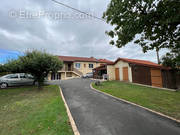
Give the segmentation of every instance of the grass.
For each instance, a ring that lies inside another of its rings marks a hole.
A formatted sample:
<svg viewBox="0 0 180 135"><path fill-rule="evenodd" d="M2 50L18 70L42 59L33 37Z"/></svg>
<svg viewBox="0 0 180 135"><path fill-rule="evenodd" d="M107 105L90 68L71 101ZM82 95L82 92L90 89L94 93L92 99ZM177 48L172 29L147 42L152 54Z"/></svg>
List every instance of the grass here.
<svg viewBox="0 0 180 135"><path fill-rule="evenodd" d="M65 110L64 104L60 96L60 94L58 86L52 85L48 86L44 86L44 89L39 91L36 87L26 87L6 89L4 90L0 90L0 135L71 135L74 133L73 132L69 123L68 117L66 113L66 108Z"/></svg>
<svg viewBox="0 0 180 135"><path fill-rule="evenodd" d="M150 88L148 87L135 85L133 84L116 81L106 81L108 82L103 82L102 85L98 86L95 86L95 84L93 84L93 87L101 91L108 93L112 95L129 101L140 105L148 108L162 113L175 118L176 119L180 120L180 92L175 92L162 90L154 88Z"/></svg>

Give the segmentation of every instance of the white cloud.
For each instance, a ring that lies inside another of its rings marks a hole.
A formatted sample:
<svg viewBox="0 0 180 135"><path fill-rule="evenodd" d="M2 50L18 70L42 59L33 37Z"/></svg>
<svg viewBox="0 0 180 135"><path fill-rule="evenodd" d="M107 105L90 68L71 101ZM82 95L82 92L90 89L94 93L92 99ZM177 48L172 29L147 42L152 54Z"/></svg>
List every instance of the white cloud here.
<svg viewBox="0 0 180 135"><path fill-rule="evenodd" d="M30 19L26 19L12 18L8 16L8 12L12 9L17 10L17 11L21 9L31 11L37 11L41 10L48 11L55 11L67 13L76 13L71 10L61 6L54 3L50 0L21 0L11 1L2 0L0 7L0 19L1 17L0 26L0 48L3 49L22 51L29 49L45 49L49 52L58 55L63 55L86 56L88 57L93 56L99 58L105 58L109 59L114 60L119 57L135 58L140 59L144 59L154 61L156 61L156 53L153 51L151 51L146 54L144 54L139 46L130 43L125 47L119 49L114 46L110 46L109 43L110 38L106 34L105 36L105 31L110 29L113 27L97 19L79 19L73 19L55 20L48 18ZM102 14L105 10L110 0L88 0L90 1L79 0L73 1L75 0L61 0L61 2L65 3L84 11L93 13L99 17L102 17ZM164 53L163 49L160 54L163 55Z"/></svg>

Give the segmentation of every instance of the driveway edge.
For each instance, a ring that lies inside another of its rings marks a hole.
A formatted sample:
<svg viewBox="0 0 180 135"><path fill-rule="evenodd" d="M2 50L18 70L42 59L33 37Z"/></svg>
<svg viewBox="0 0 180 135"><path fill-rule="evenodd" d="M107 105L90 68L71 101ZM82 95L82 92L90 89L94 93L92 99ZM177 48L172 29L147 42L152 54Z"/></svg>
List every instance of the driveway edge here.
<svg viewBox="0 0 180 135"><path fill-rule="evenodd" d="M65 105L67 114L68 114L69 120L71 124L72 130L73 128L74 135L80 135L80 134L78 130L74 120L68 106L64 97L61 87L59 86L60 93L62 98Z"/></svg>
<svg viewBox="0 0 180 135"><path fill-rule="evenodd" d="M91 82L90 87L91 89L103 94L104 94L108 96L112 97L116 99L124 102L130 104L144 109L151 112L166 118L174 121L178 123L180 123L180 120L178 120L172 117L166 115L159 112L157 112L148 108L142 106L129 101L125 100L121 98L116 97L110 94L103 92L92 87L92 83Z"/></svg>

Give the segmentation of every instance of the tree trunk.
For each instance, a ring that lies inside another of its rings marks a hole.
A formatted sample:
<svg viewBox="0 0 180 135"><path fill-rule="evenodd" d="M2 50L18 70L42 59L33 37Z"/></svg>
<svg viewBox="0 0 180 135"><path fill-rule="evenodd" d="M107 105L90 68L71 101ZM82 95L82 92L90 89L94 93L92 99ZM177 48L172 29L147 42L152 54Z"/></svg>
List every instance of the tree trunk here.
<svg viewBox="0 0 180 135"><path fill-rule="evenodd" d="M38 89L41 90L43 89L43 81L42 80L38 80Z"/></svg>
<svg viewBox="0 0 180 135"><path fill-rule="evenodd" d="M160 64L159 51L159 49L156 49L157 56L157 60L158 64Z"/></svg>

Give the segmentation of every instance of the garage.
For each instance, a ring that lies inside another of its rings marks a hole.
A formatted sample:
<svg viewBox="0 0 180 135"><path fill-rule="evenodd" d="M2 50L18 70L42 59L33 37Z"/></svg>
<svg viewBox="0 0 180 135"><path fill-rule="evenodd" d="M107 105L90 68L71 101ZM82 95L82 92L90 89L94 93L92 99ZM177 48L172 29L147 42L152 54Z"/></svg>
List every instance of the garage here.
<svg viewBox="0 0 180 135"><path fill-rule="evenodd" d="M129 81L129 78L128 75L129 77L128 72L128 67L123 67L123 81Z"/></svg>
<svg viewBox="0 0 180 135"><path fill-rule="evenodd" d="M133 59L122 58L118 58L115 62L110 64L104 65L104 67L101 66L97 68L99 70L103 71L103 69L107 73L109 80L117 80L121 81L130 82L157 87L174 88L178 87L179 81L177 81L175 80L179 80L180 77L176 77L176 75L171 72L169 68L150 61Z"/></svg>
<svg viewBox="0 0 180 135"><path fill-rule="evenodd" d="M138 65L133 65L135 64L131 65L132 69L132 75L133 83L137 83L147 85L151 85L151 73L150 72L151 68L146 66Z"/></svg>

